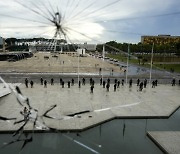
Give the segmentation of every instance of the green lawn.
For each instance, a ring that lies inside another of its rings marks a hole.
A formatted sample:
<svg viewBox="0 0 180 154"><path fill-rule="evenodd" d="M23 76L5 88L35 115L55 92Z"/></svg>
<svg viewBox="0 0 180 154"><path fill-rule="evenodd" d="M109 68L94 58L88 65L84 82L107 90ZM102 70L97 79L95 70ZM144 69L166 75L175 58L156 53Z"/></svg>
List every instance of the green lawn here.
<svg viewBox="0 0 180 154"><path fill-rule="evenodd" d="M171 69L175 70L173 71L176 72L180 73L180 64L155 64L155 66L157 66L159 68L164 69L168 71L171 71Z"/></svg>
<svg viewBox="0 0 180 154"><path fill-rule="evenodd" d="M152 66L154 67L152 68L157 68L164 69L168 71L171 71L173 68L174 72L176 72L180 73L180 64L156 64ZM107 54L106 56L111 58L116 59L118 60L126 63L127 61L127 57L126 57L122 55ZM139 61L138 59L134 59L130 58L129 63L134 64L135 64L139 65ZM150 65L146 63L143 65L141 63L141 66L146 67L150 67Z"/></svg>

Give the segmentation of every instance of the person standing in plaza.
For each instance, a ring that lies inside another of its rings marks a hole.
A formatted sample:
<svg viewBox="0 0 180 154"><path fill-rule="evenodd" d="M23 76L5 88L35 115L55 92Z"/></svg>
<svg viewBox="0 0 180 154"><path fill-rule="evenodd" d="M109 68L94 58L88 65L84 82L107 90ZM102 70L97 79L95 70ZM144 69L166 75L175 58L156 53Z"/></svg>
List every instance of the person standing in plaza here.
<svg viewBox="0 0 180 154"><path fill-rule="evenodd" d="M106 83L107 82L103 81L103 88L105 88Z"/></svg>
<svg viewBox="0 0 180 154"><path fill-rule="evenodd" d="M114 87L114 92L116 92L117 84L115 82Z"/></svg>
<svg viewBox="0 0 180 154"><path fill-rule="evenodd" d="M90 88L91 93L93 93L94 86L92 84Z"/></svg>
<svg viewBox="0 0 180 154"><path fill-rule="evenodd" d="M140 82L139 87L139 91L142 91L143 87L143 82Z"/></svg>
<svg viewBox="0 0 180 154"><path fill-rule="evenodd" d="M72 78L71 82L72 84L70 85L74 86L74 79Z"/></svg>
<svg viewBox="0 0 180 154"><path fill-rule="evenodd" d="M140 79L137 79L137 85L138 87L140 83Z"/></svg>
<svg viewBox="0 0 180 154"><path fill-rule="evenodd" d="M102 69L100 67L99 69L99 75L101 75L101 73Z"/></svg>
<svg viewBox="0 0 180 154"><path fill-rule="evenodd" d="M54 80L55 79L51 78L51 85L54 85Z"/></svg>
<svg viewBox="0 0 180 154"><path fill-rule="evenodd" d="M158 82L157 78L155 81L155 86L157 86Z"/></svg>
<svg viewBox="0 0 180 154"><path fill-rule="evenodd" d="M40 80L41 84L42 86L43 84L43 80L42 76Z"/></svg>
<svg viewBox="0 0 180 154"><path fill-rule="evenodd" d="M147 84L147 79L145 79L144 82L144 88L146 88Z"/></svg>
<svg viewBox="0 0 180 154"><path fill-rule="evenodd" d="M152 88L155 88L155 81L153 79L152 84Z"/></svg>
<svg viewBox="0 0 180 154"><path fill-rule="evenodd" d="M122 86L124 86L124 79L122 79L122 83L121 81Z"/></svg>
<svg viewBox="0 0 180 154"><path fill-rule="evenodd" d="M62 85L62 81L63 81L61 77L60 79L60 85Z"/></svg>
<svg viewBox="0 0 180 154"><path fill-rule="evenodd" d="M129 88L133 87L132 86L132 79L130 79L129 82Z"/></svg>
<svg viewBox="0 0 180 154"><path fill-rule="evenodd" d="M62 83L61 84L63 89L64 87L64 81L62 79Z"/></svg>
<svg viewBox="0 0 180 154"><path fill-rule="evenodd" d="M102 85L102 78L100 78L100 85Z"/></svg>
<svg viewBox="0 0 180 154"><path fill-rule="evenodd" d="M110 84L108 82L106 86L107 92L109 92Z"/></svg>
<svg viewBox="0 0 180 154"><path fill-rule="evenodd" d="M80 89L81 87L81 81L79 79L79 83L78 84Z"/></svg>
<svg viewBox="0 0 180 154"><path fill-rule="evenodd" d="M175 83L176 81L174 77L172 80L172 86L175 86Z"/></svg>
<svg viewBox="0 0 180 154"><path fill-rule="evenodd" d="M107 82L107 84L110 84L110 79L108 77Z"/></svg>
<svg viewBox="0 0 180 154"><path fill-rule="evenodd" d="M26 77L25 82L26 88L28 88L28 79Z"/></svg>
<svg viewBox="0 0 180 154"><path fill-rule="evenodd" d="M70 83L72 82L68 81L68 88L70 88Z"/></svg>
<svg viewBox="0 0 180 154"><path fill-rule="evenodd" d="M82 79L82 84L85 85L85 78Z"/></svg>
<svg viewBox="0 0 180 154"><path fill-rule="evenodd" d="M117 84L117 88L121 87L120 86L120 80L118 80Z"/></svg>
<svg viewBox="0 0 180 154"><path fill-rule="evenodd" d="M111 75L113 76L114 69L111 70Z"/></svg>
<svg viewBox="0 0 180 154"><path fill-rule="evenodd" d="M48 81L44 80L44 88L47 88L47 82Z"/></svg>
<svg viewBox="0 0 180 154"><path fill-rule="evenodd" d="M31 88L33 88L33 84L34 84L32 80L30 82Z"/></svg>
<svg viewBox="0 0 180 154"><path fill-rule="evenodd" d="M90 78L90 86L92 83L92 78Z"/></svg>

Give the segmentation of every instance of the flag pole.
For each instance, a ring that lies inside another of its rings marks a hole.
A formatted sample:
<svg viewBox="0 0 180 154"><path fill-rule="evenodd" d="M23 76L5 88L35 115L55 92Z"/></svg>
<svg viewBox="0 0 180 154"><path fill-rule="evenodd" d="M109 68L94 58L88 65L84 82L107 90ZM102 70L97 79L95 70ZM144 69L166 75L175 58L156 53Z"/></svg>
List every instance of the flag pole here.
<svg viewBox="0 0 180 154"><path fill-rule="evenodd" d="M128 45L128 52L127 60L126 73L126 86L128 82L127 79L128 81L128 71L129 59L130 54L129 53L130 53L129 44Z"/></svg>
<svg viewBox="0 0 180 154"><path fill-rule="evenodd" d="M152 74L152 70L153 58L154 46L154 42L152 46L151 59L150 71L150 75L149 84L151 84Z"/></svg>
<svg viewBox="0 0 180 154"><path fill-rule="evenodd" d="M105 44L103 44L103 63L101 71L102 75L102 82L103 80L103 71L104 63L105 51Z"/></svg>
<svg viewBox="0 0 180 154"><path fill-rule="evenodd" d="M78 52L78 85L79 83L79 57L80 55L78 50Z"/></svg>

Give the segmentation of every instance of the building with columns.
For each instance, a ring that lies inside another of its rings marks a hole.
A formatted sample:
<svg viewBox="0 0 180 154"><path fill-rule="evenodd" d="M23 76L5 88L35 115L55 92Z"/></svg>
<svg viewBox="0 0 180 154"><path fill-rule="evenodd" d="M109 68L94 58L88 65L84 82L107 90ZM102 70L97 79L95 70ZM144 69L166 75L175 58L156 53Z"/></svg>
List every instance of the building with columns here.
<svg viewBox="0 0 180 154"><path fill-rule="evenodd" d="M155 44L162 45L174 43L180 43L180 36L163 35L160 35L156 36L141 36L141 43L144 44L153 44L153 43Z"/></svg>

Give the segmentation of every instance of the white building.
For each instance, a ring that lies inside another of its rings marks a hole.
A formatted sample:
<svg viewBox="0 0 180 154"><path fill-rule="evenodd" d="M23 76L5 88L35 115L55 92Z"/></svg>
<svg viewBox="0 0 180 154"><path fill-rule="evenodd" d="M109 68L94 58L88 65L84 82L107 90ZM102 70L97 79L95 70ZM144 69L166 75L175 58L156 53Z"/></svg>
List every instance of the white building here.
<svg viewBox="0 0 180 154"><path fill-rule="evenodd" d="M78 48L85 49L88 51L96 51L96 46L98 45L94 44L89 44L86 43L82 44L78 44Z"/></svg>
<svg viewBox="0 0 180 154"><path fill-rule="evenodd" d="M77 49L77 53L82 56L83 56L87 53L85 52L86 50L85 49L81 48L82 49Z"/></svg>

